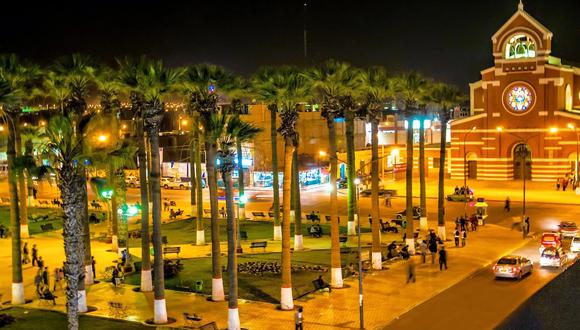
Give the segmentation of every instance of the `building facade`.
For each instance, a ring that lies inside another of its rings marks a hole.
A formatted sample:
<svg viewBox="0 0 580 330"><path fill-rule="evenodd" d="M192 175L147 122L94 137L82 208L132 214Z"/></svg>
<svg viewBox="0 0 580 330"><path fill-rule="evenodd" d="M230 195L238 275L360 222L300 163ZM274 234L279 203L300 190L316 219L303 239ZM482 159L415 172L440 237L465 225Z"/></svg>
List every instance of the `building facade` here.
<svg viewBox="0 0 580 330"><path fill-rule="evenodd" d="M553 33L526 12L521 2L517 10L492 37L494 66L481 71L481 80L470 84L470 116L451 121L451 179L510 180L525 178L535 181L551 181L577 172L578 127L580 123L580 68L562 64L561 60L551 55Z"/></svg>

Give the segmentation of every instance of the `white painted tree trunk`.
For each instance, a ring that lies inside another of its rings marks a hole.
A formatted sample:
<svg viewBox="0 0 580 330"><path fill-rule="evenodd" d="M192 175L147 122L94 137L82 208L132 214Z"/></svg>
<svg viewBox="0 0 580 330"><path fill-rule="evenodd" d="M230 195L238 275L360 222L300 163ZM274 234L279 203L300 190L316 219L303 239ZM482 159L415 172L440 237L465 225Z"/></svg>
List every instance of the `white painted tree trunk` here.
<svg viewBox="0 0 580 330"><path fill-rule="evenodd" d="M20 229L21 233L21 237L22 239L26 238L30 238L29 229L28 224L21 224Z"/></svg>
<svg viewBox="0 0 580 330"><path fill-rule="evenodd" d="M371 259L373 269L382 269L382 257L381 252L372 252L372 261Z"/></svg>
<svg viewBox="0 0 580 330"><path fill-rule="evenodd" d="M94 276L92 268L92 265L85 265L85 276L84 281L86 285L90 285L94 284Z"/></svg>
<svg viewBox="0 0 580 330"><path fill-rule="evenodd" d="M440 240L446 241L446 230L444 225L442 226L438 226L438 236L442 239Z"/></svg>
<svg viewBox="0 0 580 330"><path fill-rule="evenodd" d="M145 292L149 292L153 291L152 279L152 275L151 270L142 270L141 273L141 278L140 291Z"/></svg>
<svg viewBox="0 0 580 330"><path fill-rule="evenodd" d="M12 299L11 301L12 305L18 305L23 304L25 303L24 288L22 281L21 283L12 283Z"/></svg>
<svg viewBox="0 0 580 330"><path fill-rule="evenodd" d="M198 230L196 236L196 245L201 246L206 244L205 239L205 234L204 230Z"/></svg>
<svg viewBox="0 0 580 330"><path fill-rule="evenodd" d="M166 303L165 299L156 299L154 302L154 323L157 324L163 324L167 323L168 319L167 314Z"/></svg>
<svg viewBox="0 0 580 330"><path fill-rule="evenodd" d="M78 312L81 313L86 313L88 310L86 296L86 290L79 290L78 293Z"/></svg>
<svg viewBox="0 0 580 330"><path fill-rule="evenodd" d="M408 246L408 250L411 256L415 254L415 242L414 238L406 238L406 243Z"/></svg>
<svg viewBox="0 0 580 330"><path fill-rule="evenodd" d="M334 288L341 288L343 287L342 268L338 267L339 268L332 268L331 271L331 286Z"/></svg>
<svg viewBox="0 0 580 330"><path fill-rule="evenodd" d="M286 288L282 287L281 290L281 309L284 310L292 310L294 307L292 293L292 288L290 287Z"/></svg>
<svg viewBox="0 0 580 330"><path fill-rule="evenodd" d="M348 236L355 236L357 235L356 228L356 221L348 221L347 224L347 232ZM355 218L356 220L356 216L355 214Z"/></svg>
<svg viewBox="0 0 580 330"><path fill-rule="evenodd" d="M282 229L281 225L277 225L279 226L274 226L274 235L273 240L276 241L281 241L282 239Z"/></svg>
<svg viewBox="0 0 580 330"><path fill-rule="evenodd" d="M245 207L239 207L239 212L238 217L240 221L245 221L246 219Z"/></svg>
<svg viewBox="0 0 580 330"><path fill-rule="evenodd" d="M224 301L225 299L224 289L223 284L223 279L221 278L213 278L212 281L212 301Z"/></svg>
<svg viewBox="0 0 580 330"><path fill-rule="evenodd" d="M232 308L228 309L228 330L239 330L241 329L240 325L239 312L238 308Z"/></svg>
<svg viewBox="0 0 580 330"><path fill-rule="evenodd" d="M294 238L294 250L302 250L304 249L303 240L303 235L295 235Z"/></svg>
<svg viewBox="0 0 580 330"><path fill-rule="evenodd" d="M421 232L422 231L426 231L428 228L428 221L426 216L421 216L420 219L419 224Z"/></svg>

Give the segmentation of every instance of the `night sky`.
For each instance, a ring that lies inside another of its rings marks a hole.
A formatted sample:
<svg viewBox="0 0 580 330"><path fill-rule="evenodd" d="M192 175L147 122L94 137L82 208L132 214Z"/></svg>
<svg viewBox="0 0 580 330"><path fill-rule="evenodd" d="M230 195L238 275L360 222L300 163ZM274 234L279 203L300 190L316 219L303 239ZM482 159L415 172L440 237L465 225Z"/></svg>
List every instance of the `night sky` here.
<svg viewBox="0 0 580 330"><path fill-rule="evenodd" d="M303 58L303 1L292 0L248 1L143 1L123 0L79 1L83 5L54 0L39 4L21 0L9 8L3 3L1 17L0 52L14 52L43 64L50 63L56 56L77 52L88 54L102 62L113 63L113 57L146 55L164 59L168 65L184 65L202 62L220 64L240 74L248 75L262 65L319 63L329 58L344 60L360 66L383 65L394 72L414 69L434 78L453 83L467 91L468 83L479 79L479 71L492 65L491 36L517 10L517 0L453 1L417 0L413 1L309 0L307 17L309 58ZM554 33L552 54L562 58L565 63L580 63L580 0L524 0L525 9Z"/></svg>

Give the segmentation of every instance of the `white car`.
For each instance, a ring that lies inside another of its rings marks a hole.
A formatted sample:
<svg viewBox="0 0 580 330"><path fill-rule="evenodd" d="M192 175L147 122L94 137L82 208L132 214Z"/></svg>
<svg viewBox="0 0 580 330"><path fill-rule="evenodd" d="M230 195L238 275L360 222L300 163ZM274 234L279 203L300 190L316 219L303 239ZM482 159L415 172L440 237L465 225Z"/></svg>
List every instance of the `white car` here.
<svg viewBox="0 0 580 330"><path fill-rule="evenodd" d="M164 177L160 179L161 185L164 189L190 189L191 187L191 183L189 182L183 181L179 179L171 177Z"/></svg>
<svg viewBox="0 0 580 330"><path fill-rule="evenodd" d="M580 236L576 236L572 238L571 242L570 251L573 252L580 252Z"/></svg>
<svg viewBox="0 0 580 330"><path fill-rule="evenodd" d="M560 268L566 264L568 260L567 255L562 248L547 247L549 248L545 248L541 254L540 261L540 267L556 267Z"/></svg>
<svg viewBox="0 0 580 330"><path fill-rule="evenodd" d="M527 274L532 272L533 268L533 262L525 257L512 255L501 257L492 268L492 269L496 278L500 277L505 278L514 278L521 279L523 275Z"/></svg>
<svg viewBox="0 0 580 330"><path fill-rule="evenodd" d="M128 187L135 188L139 188L140 186L140 181L138 177L134 176L129 176L125 178L125 182Z"/></svg>

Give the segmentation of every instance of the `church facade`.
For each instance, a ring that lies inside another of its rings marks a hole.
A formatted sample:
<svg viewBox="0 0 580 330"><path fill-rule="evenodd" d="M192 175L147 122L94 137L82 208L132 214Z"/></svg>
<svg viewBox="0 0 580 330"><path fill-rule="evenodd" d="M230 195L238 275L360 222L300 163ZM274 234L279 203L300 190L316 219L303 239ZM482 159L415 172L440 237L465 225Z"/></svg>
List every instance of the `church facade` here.
<svg viewBox="0 0 580 330"><path fill-rule="evenodd" d="M580 68L562 64L561 60L551 55L553 33L526 12L521 2L512 17L492 36L494 66L481 71L481 80L470 84L470 116L451 121L451 145L450 170L452 179L505 180L530 179L534 181L551 181L578 173L578 140L580 132Z"/></svg>

